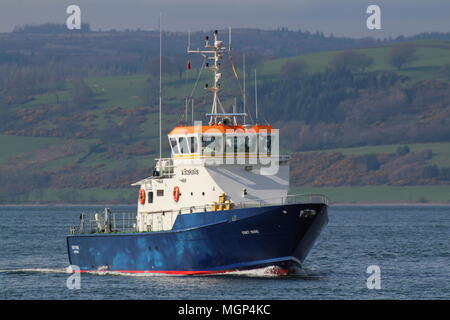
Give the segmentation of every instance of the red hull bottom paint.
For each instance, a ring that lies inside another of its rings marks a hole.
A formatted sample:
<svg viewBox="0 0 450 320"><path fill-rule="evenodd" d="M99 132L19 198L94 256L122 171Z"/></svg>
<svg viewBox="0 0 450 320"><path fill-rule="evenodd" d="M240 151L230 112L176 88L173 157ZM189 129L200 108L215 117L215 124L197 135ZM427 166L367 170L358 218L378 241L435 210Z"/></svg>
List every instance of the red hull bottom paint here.
<svg viewBox="0 0 450 320"><path fill-rule="evenodd" d="M209 275L214 274L227 273L237 271L244 271L242 270L229 270L207 271L156 271L142 270L144 271L138 270L118 270L113 272L117 272L127 274L127 273L132 274L156 274L179 275ZM284 276L289 274L289 270L278 267L274 267L267 270L267 274L272 274ZM74 271L74 273L92 273L107 272L110 270L81 270L77 271Z"/></svg>
<svg viewBox="0 0 450 320"><path fill-rule="evenodd" d="M208 271L153 271L143 270L145 271L137 270L112 270L114 271L108 270L82 270L78 271L74 271L74 272L85 273L90 273L109 272L114 272L134 274L158 274L179 275L199 275L214 274L230 272L234 271L236 270L230 270Z"/></svg>

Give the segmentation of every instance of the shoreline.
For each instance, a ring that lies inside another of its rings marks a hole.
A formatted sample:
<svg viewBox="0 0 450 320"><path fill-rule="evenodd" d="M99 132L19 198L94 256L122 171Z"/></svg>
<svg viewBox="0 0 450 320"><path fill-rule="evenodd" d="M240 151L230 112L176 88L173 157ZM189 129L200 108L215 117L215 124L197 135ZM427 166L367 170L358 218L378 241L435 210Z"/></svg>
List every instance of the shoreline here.
<svg viewBox="0 0 450 320"><path fill-rule="evenodd" d="M101 203L36 203L22 203L24 204L17 203L12 204L0 204L0 207L125 207L137 207L137 204L123 204ZM330 203L329 207L336 206L397 206L450 206L450 202L361 202L357 203L353 202L338 202L334 203Z"/></svg>

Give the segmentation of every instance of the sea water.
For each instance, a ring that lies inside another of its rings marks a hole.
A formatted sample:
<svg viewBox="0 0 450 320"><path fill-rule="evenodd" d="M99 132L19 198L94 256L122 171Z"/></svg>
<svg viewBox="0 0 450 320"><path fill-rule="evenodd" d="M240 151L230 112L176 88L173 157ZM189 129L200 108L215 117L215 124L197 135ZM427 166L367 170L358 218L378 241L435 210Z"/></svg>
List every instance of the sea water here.
<svg viewBox="0 0 450 320"><path fill-rule="evenodd" d="M65 236L70 226L78 223L80 213L88 213L105 208L98 206L0 206L0 299L207 299L347 299L450 299L450 205L413 205L356 205L346 206L330 205L328 223L306 260L302 269L291 275L278 275L270 272L270 268L215 275L193 276L145 275L127 275L110 272L80 275L79 290L66 285L71 274L67 272L68 262ZM114 211L136 211L136 206L109 206Z"/></svg>

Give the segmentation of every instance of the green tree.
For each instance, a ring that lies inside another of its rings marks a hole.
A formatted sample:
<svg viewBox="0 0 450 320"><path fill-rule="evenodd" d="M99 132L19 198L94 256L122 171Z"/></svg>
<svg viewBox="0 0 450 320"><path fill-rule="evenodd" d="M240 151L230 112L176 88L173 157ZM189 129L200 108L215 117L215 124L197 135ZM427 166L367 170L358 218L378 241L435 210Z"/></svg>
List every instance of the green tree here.
<svg viewBox="0 0 450 320"><path fill-rule="evenodd" d="M0 98L0 131L5 130L11 128L17 128L18 125L16 121L17 116L14 112L11 107L1 101L1 96Z"/></svg>
<svg viewBox="0 0 450 320"><path fill-rule="evenodd" d="M405 65L409 64L417 58L415 55L415 49L414 47L402 45L402 46L393 46L388 56L388 60L389 64L398 70L402 69Z"/></svg>
<svg viewBox="0 0 450 320"><path fill-rule="evenodd" d="M364 155L363 158L365 159L367 167L368 170L371 171L378 170L380 166L380 164L376 155L377 154L372 153L370 154Z"/></svg>
<svg viewBox="0 0 450 320"><path fill-rule="evenodd" d="M156 77L152 76L149 76L146 81L146 86L144 87L144 91L143 95L145 99L145 103L148 105L154 105L158 104L159 98L159 81Z"/></svg>
<svg viewBox="0 0 450 320"><path fill-rule="evenodd" d="M360 72L364 71L373 64L373 58L370 57L364 54L357 53L353 51L344 51L334 56L330 63L330 68L337 71L341 71Z"/></svg>
<svg viewBox="0 0 450 320"><path fill-rule="evenodd" d="M171 57L164 57L163 55L162 60L162 72L164 73L168 73L179 72L178 67L180 63L179 61ZM145 68L145 72L156 78L159 78L160 68L160 58L158 57L153 59L146 63Z"/></svg>
<svg viewBox="0 0 450 320"><path fill-rule="evenodd" d="M78 108L83 109L91 107L94 102L94 94L90 87L81 79L75 79L74 81L73 79L72 99L71 101L73 105L74 106Z"/></svg>
<svg viewBox="0 0 450 320"><path fill-rule="evenodd" d="M410 151L410 150L409 146L405 145L403 146L399 146L396 151L396 154L399 155L405 155L409 153Z"/></svg>
<svg viewBox="0 0 450 320"><path fill-rule="evenodd" d="M251 79L249 77L254 75L254 69L258 67L259 64L263 61L262 57L256 54L246 54L245 57L246 71L246 75L247 79ZM242 57L240 57L236 62L240 63L236 66L237 68L239 65L242 61Z"/></svg>
<svg viewBox="0 0 450 320"><path fill-rule="evenodd" d="M291 80L296 79L300 76L305 74L307 69L307 66L305 62L301 61L288 61L282 66L278 76L280 80Z"/></svg>
<svg viewBox="0 0 450 320"><path fill-rule="evenodd" d="M450 80L450 65L446 65L441 68L440 67L439 73L441 76L449 80Z"/></svg>
<svg viewBox="0 0 450 320"><path fill-rule="evenodd" d="M98 136L101 142L101 143L105 143L116 142L120 141L122 137L122 130L114 121L110 120L108 120L103 128L98 131ZM96 152L96 151L95 147L92 151L92 152Z"/></svg>

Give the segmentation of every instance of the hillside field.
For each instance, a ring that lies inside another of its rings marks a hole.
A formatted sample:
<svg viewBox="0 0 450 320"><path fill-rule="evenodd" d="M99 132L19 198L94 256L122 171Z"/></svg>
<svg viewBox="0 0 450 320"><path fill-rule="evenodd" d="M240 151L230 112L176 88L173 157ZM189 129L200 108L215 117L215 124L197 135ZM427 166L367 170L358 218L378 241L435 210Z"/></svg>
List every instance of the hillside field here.
<svg viewBox="0 0 450 320"><path fill-rule="evenodd" d="M23 133L13 132L0 134L0 169L14 168L25 172L31 169L55 174L76 168L101 176L107 173L111 176L120 175L123 168L136 168L150 174L158 148L158 104L149 104L146 97L149 75L137 75L88 78L84 80L94 94L95 108L88 109L78 121L82 132L100 128L106 129L111 121L119 123L140 118L133 136L134 141L144 143L119 152L115 155L116 145L101 149L97 138L88 136L74 137L51 136L45 137L40 134L44 130L53 130L58 127L58 118L36 116L35 110L51 105L70 102L72 88L70 84L55 92L35 95L25 102L13 106L13 110L29 120L29 126ZM379 186L293 187L290 193L325 193L334 202L450 202L450 186ZM91 185L78 188L68 188L63 186L56 188L38 188L20 196L12 202L62 202L85 203L94 202L135 203L135 187L124 187L140 177L127 175L119 188L106 187L100 178L96 187ZM414 41L405 44L415 47L417 59L398 73L409 77L411 82L433 79L448 80L439 73L440 68L450 64L450 41ZM180 79L178 74L165 75L164 83L163 129L165 133L185 119L185 97L189 96L199 71L194 68ZM258 68L261 79L276 78L282 67L287 61L304 61L310 74L324 71L338 51L328 51L287 58L265 60ZM430 149L433 155L429 162L443 168L450 168L450 142L407 143L411 152ZM346 155L359 155L375 153L395 153L399 144L318 150L326 153L339 152ZM390 46L353 50L371 56L374 62L368 71L394 69L386 62ZM198 87L193 93L196 118L201 118L208 109L211 101L210 96L204 92L203 85L208 78L206 71L200 79ZM239 88L235 82L230 92L225 90L223 101L227 108L239 92ZM10 199L0 194L0 203L7 203ZM168 146L164 139L164 156L168 156ZM249 77L247 87L251 87L253 79ZM146 147L146 152L138 153L142 146ZM294 151L285 147L286 154ZM238 67L238 74L242 76L242 70ZM192 116L188 108L188 120ZM264 106L264 108L274 108L277 106Z"/></svg>

